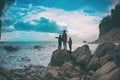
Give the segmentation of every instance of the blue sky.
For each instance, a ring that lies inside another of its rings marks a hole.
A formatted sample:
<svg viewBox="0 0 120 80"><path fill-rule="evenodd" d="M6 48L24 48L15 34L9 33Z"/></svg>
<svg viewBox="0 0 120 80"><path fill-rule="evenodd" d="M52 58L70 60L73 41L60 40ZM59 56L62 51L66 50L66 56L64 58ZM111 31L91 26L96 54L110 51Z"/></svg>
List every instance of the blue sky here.
<svg viewBox="0 0 120 80"><path fill-rule="evenodd" d="M9 6L6 6L4 10L5 15L2 18L3 22L2 35L2 40L5 41L44 41L55 40L54 37L57 36L62 33L63 30L66 29L69 36L70 37L71 37L75 40L94 40L97 38L98 38L99 31L98 27L99 23L103 16L104 16L110 13L110 9L114 6L114 3L118 0L113 1L107 0L53 0L55 1L49 0L16 0L16 1L13 5Z"/></svg>
<svg viewBox="0 0 120 80"><path fill-rule="evenodd" d="M53 0L55 1L47 0L35 0L37 1L33 0L17 0L17 2L21 4L26 4L24 5L29 4L33 4L34 6L39 5L51 8L56 8L65 10L70 11L76 10L87 6L88 7L90 7L98 11L100 11L98 9L102 10L103 11L108 10L106 8L111 4L110 1L111 0Z"/></svg>

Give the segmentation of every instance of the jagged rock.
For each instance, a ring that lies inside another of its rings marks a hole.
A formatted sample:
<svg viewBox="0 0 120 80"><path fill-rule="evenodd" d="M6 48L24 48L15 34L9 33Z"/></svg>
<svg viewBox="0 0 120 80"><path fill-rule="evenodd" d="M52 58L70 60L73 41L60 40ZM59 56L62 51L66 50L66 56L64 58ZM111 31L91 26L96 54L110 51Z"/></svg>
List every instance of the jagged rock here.
<svg viewBox="0 0 120 80"><path fill-rule="evenodd" d="M71 63L74 63L71 61L67 61L69 62L65 62L61 67L57 67L49 66L47 68L41 75L41 80L71 80L69 79L74 80L80 78L80 67L79 66L75 66Z"/></svg>
<svg viewBox="0 0 120 80"><path fill-rule="evenodd" d="M99 58L95 56L92 56L88 64L87 63L87 68L85 68L89 71L90 70L94 70L94 71L98 69L100 67Z"/></svg>
<svg viewBox="0 0 120 80"><path fill-rule="evenodd" d="M94 72L94 70L90 70L87 75L87 80L91 80L90 79Z"/></svg>
<svg viewBox="0 0 120 80"><path fill-rule="evenodd" d="M120 70L114 62L109 62L104 65L93 74L90 80L120 80Z"/></svg>
<svg viewBox="0 0 120 80"><path fill-rule="evenodd" d="M70 60L69 62L65 62L61 68L61 70L65 72L65 76L69 78L70 79L76 77L80 77L81 70L79 66L74 66Z"/></svg>
<svg viewBox="0 0 120 80"><path fill-rule="evenodd" d="M108 60L104 57L100 57L100 65L105 65L103 64L107 63Z"/></svg>
<svg viewBox="0 0 120 80"><path fill-rule="evenodd" d="M28 66L24 68L20 69L11 70L11 71L14 75L14 78L20 78L16 80L40 80L40 76L43 71L45 68L46 67L40 66L36 66L30 65L32 66Z"/></svg>
<svg viewBox="0 0 120 80"><path fill-rule="evenodd" d="M76 77L71 79L69 80L80 80L80 77Z"/></svg>
<svg viewBox="0 0 120 80"><path fill-rule="evenodd" d="M42 47L38 45L32 47L35 49L36 49L40 50Z"/></svg>
<svg viewBox="0 0 120 80"><path fill-rule="evenodd" d="M52 67L51 66L47 67L47 68L41 75L41 79L39 80L67 80L65 78L64 71L60 70L60 67Z"/></svg>
<svg viewBox="0 0 120 80"><path fill-rule="evenodd" d="M100 61L102 65L108 61L114 61L119 67L120 65L119 61L120 63L120 45L115 45L112 43L106 42L102 44L98 46L98 47L95 53L98 58L100 58Z"/></svg>
<svg viewBox="0 0 120 80"><path fill-rule="evenodd" d="M74 67L74 64L73 66L72 61L67 61L69 62L65 62L62 66L62 67L65 71L69 69Z"/></svg>
<svg viewBox="0 0 120 80"><path fill-rule="evenodd" d="M69 61L71 59L70 56L70 54L66 51L68 50L57 50L53 52L51 59L51 61L49 65L54 66L59 66L59 67L63 65L65 61L66 62Z"/></svg>
<svg viewBox="0 0 120 80"><path fill-rule="evenodd" d="M79 63L81 67L85 68L88 63L89 62L91 57L89 56L91 56L91 52L88 45L84 45L84 46L78 48L74 51L72 55L75 60L75 61L78 65Z"/></svg>
<svg viewBox="0 0 120 80"><path fill-rule="evenodd" d="M3 69L5 68L0 67L0 80L40 80L40 76L43 71L45 68L46 67L40 66L34 66L30 65L32 66L28 66L24 68L11 70Z"/></svg>
<svg viewBox="0 0 120 80"><path fill-rule="evenodd" d="M87 75L86 78L86 80L90 80L90 79L94 72L93 70L90 70Z"/></svg>
<svg viewBox="0 0 120 80"><path fill-rule="evenodd" d="M18 50L19 48L19 47L7 46L2 47L9 52L9 51L14 52Z"/></svg>
<svg viewBox="0 0 120 80"><path fill-rule="evenodd" d="M41 74L41 80L78 80L78 77L80 80L80 68L78 67L74 67L70 62L66 62L62 67L58 67L48 66L46 70Z"/></svg>
<svg viewBox="0 0 120 80"><path fill-rule="evenodd" d="M41 80L76 80L80 79L80 76L81 70L79 66L74 66L74 62L70 57L70 53L69 55L68 51L64 50L57 50L54 52L53 53L50 64L49 65L45 71L41 74Z"/></svg>
<svg viewBox="0 0 120 80"><path fill-rule="evenodd" d="M108 55L113 54L114 54L114 50L115 46L114 44L107 42L100 44L98 47L95 52L96 56L100 58L101 57L105 56L106 54L110 54Z"/></svg>
<svg viewBox="0 0 120 80"><path fill-rule="evenodd" d="M51 60L49 64L46 68L47 69L37 66L32 66L26 67L22 69L17 69L9 71L8 70L6 71L4 70L2 73L8 75L1 75L1 72L0 70L0 79L3 80L7 80L7 78L10 78L12 80L118 80L120 79L119 74L120 76L120 71L119 67L118 67L120 63L119 64L120 54L120 47L118 44L117 46L110 43L104 43L106 44L101 44L97 51L96 50L96 55L91 55L91 52L88 46L86 45L83 46L78 48L72 53L71 54L66 50L57 50L53 52ZM21 59L24 60L24 58ZM3 73L4 71L6 72L4 73ZM110 50L112 51L107 51ZM108 62L111 61L113 62ZM25 59L26 61L26 58Z"/></svg>

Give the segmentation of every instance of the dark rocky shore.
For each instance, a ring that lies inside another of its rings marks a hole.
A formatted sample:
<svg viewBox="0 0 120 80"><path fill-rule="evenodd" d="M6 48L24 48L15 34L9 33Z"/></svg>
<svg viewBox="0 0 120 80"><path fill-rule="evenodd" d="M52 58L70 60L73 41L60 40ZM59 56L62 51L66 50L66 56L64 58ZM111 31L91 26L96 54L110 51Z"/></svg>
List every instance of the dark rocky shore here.
<svg viewBox="0 0 120 80"><path fill-rule="evenodd" d="M99 45L94 55L92 54L88 46L86 45L83 46L78 48L74 51L71 53L65 50L58 50L54 51L52 56L51 61L46 69L41 73L41 77L40 80L120 80L120 67L119 69L120 63L119 64L120 58L120 46L117 45L117 46L111 43L104 43L100 45Z"/></svg>
<svg viewBox="0 0 120 80"><path fill-rule="evenodd" d="M71 52L70 52L66 50L57 50L53 52L50 63L49 64L46 68L41 66L29 66L21 69L9 70L5 69L1 67L0 68L0 80L120 80L120 45L116 45L111 43L103 43L99 45L94 54L91 54L91 52L88 45L85 45L76 49L75 51Z"/></svg>
<svg viewBox="0 0 120 80"><path fill-rule="evenodd" d="M40 80L40 76L43 71L45 68L46 67L40 66L36 66L30 65L32 66L25 66L24 68L18 69L10 70L0 67L0 80Z"/></svg>

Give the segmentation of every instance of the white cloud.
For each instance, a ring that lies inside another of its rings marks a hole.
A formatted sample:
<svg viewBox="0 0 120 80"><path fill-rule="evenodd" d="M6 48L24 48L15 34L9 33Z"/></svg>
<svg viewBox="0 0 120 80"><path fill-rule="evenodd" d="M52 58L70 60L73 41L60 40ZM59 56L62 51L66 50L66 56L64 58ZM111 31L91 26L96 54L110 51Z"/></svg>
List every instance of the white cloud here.
<svg viewBox="0 0 120 80"><path fill-rule="evenodd" d="M70 12L59 9L52 8L40 7L41 8L46 10L44 11L39 13L39 12L36 14L26 15L28 16L24 17L24 21L28 21L30 22L34 20L38 20L42 17L45 17L51 20L52 20L56 21L58 25L67 26L69 33L68 31L69 35L70 36L77 38L76 37L80 39L87 39L91 40L90 37L94 36L96 37L92 38L92 40L96 39L98 37L99 31L98 26L99 22L101 19L100 17L92 16L89 15L80 10L76 11L70 11Z"/></svg>
<svg viewBox="0 0 120 80"><path fill-rule="evenodd" d="M2 40L0 41L50 41L48 40L53 41L55 41L55 38L53 38L59 34L48 33L38 32L33 32L19 31L13 31L15 32L10 32L2 33Z"/></svg>
<svg viewBox="0 0 120 80"><path fill-rule="evenodd" d="M15 29L14 26L11 25L7 28L10 30L14 30Z"/></svg>
<svg viewBox="0 0 120 80"><path fill-rule="evenodd" d="M63 27L67 27L68 31L68 34L70 38L71 36L73 40L93 40L97 39L99 34L99 30L98 28L99 22L101 19L101 18L96 16L92 16L88 14L83 12L82 10L72 11L65 11L61 9L59 9L43 7L40 6L39 8L38 5L35 9L35 6L33 11L32 6L33 5L29 4L29 10L30 8L29 12L25 13L27 15L25 16L24 13L20 12L19 14L20 16L24 15L21 19L20 19L17 21L21 20L25 22L29 22L33 25L35 25L36 24L34 20L40 20L41 17L44 17L54 21L59 25ZM45 33L39 32L29 32L21 31L17 31L15 32L11 32L3 33L2 36L2 40L19 40L17 41L22 40L20 41L29 40L46 40L44 41L49 40L54 40L53 36L54 37L58 35L58 34ZM9 26L10 29L14 29L14 26ZM19 8L24 11L25 10L27 9L25 8ZM45 11L40 11L43 10ZM46 36L48 37L43 37Z"/></svg>

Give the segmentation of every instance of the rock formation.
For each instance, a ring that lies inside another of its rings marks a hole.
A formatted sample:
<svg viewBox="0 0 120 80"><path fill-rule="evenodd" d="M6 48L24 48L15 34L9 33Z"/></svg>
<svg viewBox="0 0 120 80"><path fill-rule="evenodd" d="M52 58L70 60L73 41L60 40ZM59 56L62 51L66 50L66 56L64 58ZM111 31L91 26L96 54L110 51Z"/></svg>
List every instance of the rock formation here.
<svg viewBox="0 0 120 80"><path fill-rule="evenodd" d="M117 66L114 62L108 62L99 69L92 75L90 80L120 80L120 68L118 67Z"/></svg>
<svg viewBox="0 0 120 80"><path fill-rule="evenodd" d="M0 67L0 80L39 80L40 78L41 73L42 73L45 68L46 67L40 66L31 66L33 65L27 67L19 69L10 70Z"/></svg>
<svg viewBox="0 0 120 80"><path fill-rule="evenodd" d="M99 38L96 42L107 42L105 41L110 42L116 42L120 43L120 35L119 37L120 33L120 3L116 5L114 10L113 8L111 11L111 15L109 15L105 17L102 19L100 24L99 25L99 31L100 29L99 33L100 31Z"/></svg>
<svg viewBox="0 0 120 80"><path fill-rule="evenodd" d="M53 52L50 64L47 67L44 72L41 73L41 77L40 80L119 80L120 78L120 70L119 66L120 52L120 46L117 45L117 46L111 43L104 43L100 45L99 45L95 53L94 54L96 55L91 55L91 52L88 46L86 45L83 46L78 48L74 51L71 53L65 50L57 50Z"/></svg>
<svg viewBox="0 0 120 80"><path fill-rule="evenodd" d="M119 64L120 58L120 45L117 45L117 46L111 43L104 43L100 45L99 45L95 53L96 55L99 59L101 65L102 66L98 68L93 74L90 80L119 80L120 78L120 62Z"/></svg>

